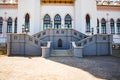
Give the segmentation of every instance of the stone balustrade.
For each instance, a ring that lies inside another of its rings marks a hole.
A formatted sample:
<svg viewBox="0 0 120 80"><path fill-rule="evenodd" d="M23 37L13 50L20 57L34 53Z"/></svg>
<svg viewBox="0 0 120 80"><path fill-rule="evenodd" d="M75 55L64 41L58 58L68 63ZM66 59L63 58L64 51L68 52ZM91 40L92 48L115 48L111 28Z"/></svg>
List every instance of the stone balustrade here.
<svg viewBox="0 0 120 80"><path fill-rule="evenodd" d="M41 40L46 40L47 42L49 38L50 40L50 37L59 36L63 36L72 37L77 39L77 41L81 40L87 37L88 37L88 36L73 29L49 29L42 31L33 35L35 37Z"/></svg>
<svg viewBox="0 0 120 80"><path fill-rule="evenodd" d="M83 55L111 55L112 53L112 45L113 39L112 35L102 34L98 34L94 35L90 37L88 37L80 41L76 42L76 45L79 46L83 47Z"/></svg>
<svg viewBox="0 0 120 80"><path fill-rule="evenodd" d="M70 49L72 53L73 53L75 57L83 57L85 55L111 55L112 53L112 49L113 37L112 35L104 34L96 34L92 36L89 37L75 30L71 29L49 29L51 30L46 30L36 34L32 36L25 34L7 34L7 51L8 55L22 55L26 56L27 55L36 56L38 55L44 57L49 57L51 53L51 50L58 49Z"/></svg>
<svg viewBox="0 0 120 80"><path fill-rule="evenodd" d="M51 46L51 42L47 42L47 46L42 47L44 46L40 47L42 48L42 57L45 58L49 57L51 53L51 49L52 51Z"/></svg>
<svg viewBox="0 0 120 80"><path fill-rule="evenodd" d="M7 42L6 37L0 37L0 43L6 43Z"/></svg>
<svg viewBox="0 0 120 80"><path fill-rule="evenodd" d="M7 34L7 54L10 55L23 55L21 56L25 55L24 56L30 55L28 56L34 56L41 55L41 44L43 44L43 42L36 38L35 38L32 36L25 34Z"/></svg>
<svg viewBox="0 0 120 80"><path fill-rule="evenodd" d="M72 54L73 52L74 57L83 57L83 47L80 47L76 46L75 42L71 42L71 49L70 47Z"/></svg>

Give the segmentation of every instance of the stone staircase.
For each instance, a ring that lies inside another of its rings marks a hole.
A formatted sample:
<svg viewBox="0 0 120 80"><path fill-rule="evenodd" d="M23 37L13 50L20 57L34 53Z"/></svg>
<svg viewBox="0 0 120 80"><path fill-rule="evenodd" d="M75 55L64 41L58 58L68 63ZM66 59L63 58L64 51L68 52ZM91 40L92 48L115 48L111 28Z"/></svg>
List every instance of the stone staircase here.
<svg viewBox="0 0 120 80"><path fill-rule="evenodd" d="M70 50L52 50L51 56L54 57L61 57L59 56L64 57L62 56L66 57L70 57L73 56L73 55Z"/></svg>

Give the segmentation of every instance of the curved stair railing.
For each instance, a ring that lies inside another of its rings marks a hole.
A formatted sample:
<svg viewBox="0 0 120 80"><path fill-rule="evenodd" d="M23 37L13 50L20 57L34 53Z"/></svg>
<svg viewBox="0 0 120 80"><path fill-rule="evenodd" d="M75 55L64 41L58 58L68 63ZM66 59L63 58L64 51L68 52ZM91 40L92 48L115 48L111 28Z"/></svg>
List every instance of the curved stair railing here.
<svg viewBox="0 0 120 80"><path fill-rule="evenodd" d="M71 42L70 49L70 50L73 54L73 56L78 57L83 57L83 47L81 47L77 46L75 42Z"/></svg>
<svg viewBox="0 0 120 80"><path fill-rule="evenodd" d="M49 29L42 31L33 35L31 35L39 39L40 40L51 41L49 40L50 38L48 37L52 37L56 35L56 34L60 36L66 36L64 35L69 36L70 36L74 38L74 40L78 41L83 39L87 37L88 37L88 36L76 30L72 29Z"/></svg>
<svg viewBox="0 0 120 80"><path fill-rule="evenodd" d="M112 45L113 39L112 35L104 34L97 34L92 36L91 36L84 39L80 41L76 42L75 43L77 47L83 47L83 53L81 54L86 55L111 55L112 53Z"/></svg>
<svg viewBox="0 0 120 80"><path fill-rule="evenodd" d="M47 44L47 42L45 41L40 40L32 36L25 34L7 34L7 54L10 55L23 55L21 56L25 55L24 56L30 55L28 56L33 56L42 55L42 51L41 46L46 46Z"/></svg>

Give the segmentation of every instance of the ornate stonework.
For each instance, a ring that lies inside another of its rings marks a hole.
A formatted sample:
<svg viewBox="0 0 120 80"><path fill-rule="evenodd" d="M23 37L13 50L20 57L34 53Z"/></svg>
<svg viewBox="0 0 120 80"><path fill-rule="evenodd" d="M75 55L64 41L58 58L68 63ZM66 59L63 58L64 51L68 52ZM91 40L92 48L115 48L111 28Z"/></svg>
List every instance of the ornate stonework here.
<svg viewBox="0 0 120 80"><path fill-rule="evenodd" d="M42 4L49 3L49 4L53 3L57 3L62 4L60 3L65 4L73 4L74 2L74 0L41 0Z"/></svg>
<svg viewBox="0 0 120 80"><path fill-rule="evenodd" d="M16 4L0 4L0 9L6 9L4 8L10 9L8 8L12 9L10 8L14 9L18 8L18 5Z"/></svg>
<svg viewBox="0 0 120 80"><path fill-rule="evenodd" d="M18 0L0 0L0 3L5 4L7 3L8 5L8 3L13 4L18 3Z"/></svg>
<svg viewBox="0 0 120 80"><path fill-rule="evenodd" d="M115 5L107 5L109 6L103 5L97 5L97 10L115 10L120 11L120 6L115 6L117 5L113 6Z"/></svg>

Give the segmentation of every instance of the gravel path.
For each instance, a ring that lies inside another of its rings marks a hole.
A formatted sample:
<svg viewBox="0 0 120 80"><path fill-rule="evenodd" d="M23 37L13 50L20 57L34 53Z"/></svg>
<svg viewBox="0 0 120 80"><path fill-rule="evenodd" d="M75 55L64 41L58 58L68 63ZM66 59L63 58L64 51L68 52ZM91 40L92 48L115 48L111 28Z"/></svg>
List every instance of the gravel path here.
<svg viewBox="0 0 120 80"><path fill-rule="evenodd" d="M46 59L39 57L7 57L1 56L0 59L0 80L120 80L120 58L108 56L94 57L75 58L73 57L51 57Z"/></svg>

